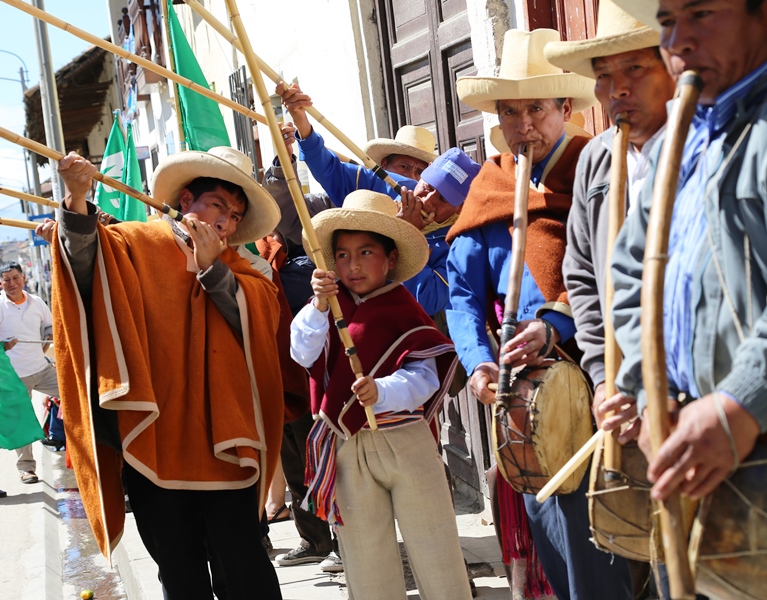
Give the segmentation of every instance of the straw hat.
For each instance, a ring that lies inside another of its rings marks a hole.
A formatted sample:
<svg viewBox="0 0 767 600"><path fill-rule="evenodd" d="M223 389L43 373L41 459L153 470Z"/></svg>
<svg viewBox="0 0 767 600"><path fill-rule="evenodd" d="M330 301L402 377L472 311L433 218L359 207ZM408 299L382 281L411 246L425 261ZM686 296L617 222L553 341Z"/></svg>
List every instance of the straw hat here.
<svg viewBox="0 0 767 600"><path fill-rule="evenodd" d="M544 49L545 57L553 64L563 69L585 76L595 78L595 74L592 65L592 59L658 46L661 38L658 33L637 20L610 0L601 0L599 7L597 32L595 37L587 40L549 42Z"/></svg>
<svg viewBox="0 0 767 600"><path fill-rule="evenodd" d="M615 3L621 8L633 16L646 25L659 32L661 31L661 27L657 20L657 13L659 6L659 0L615 0Z"/></svg>
<svg viewBox="0 0 767 600"><path fill-rule="evenodd" d="M252 163L249 157L241 152L229 147L220 146L209 149L208 152L190 151L174 154L163 160L154 171L153 180L153 195L155 199L166 203L173 208L179 208L179 195L182 189L197 178L204 177L216 178L239 185L244 191L248 200L248 207L234 234L228 240L230 245L247 243L263 237L274 230L280 218L280 211L275 201L267 191L251 177Z"/></svg>
<svg viewBox="0 0 767 600"><path fill-rule="evenodd" d="M408 222L396 217L398 211L396 203L387 195L367 190L357 190L347 195L342 208L335 208L322 211L311 219L329 271L335 269L335 261L332 245L333 232L340 229L345 230L374 232L391 238L399 251L399 257L389 277L394 281L406 281L420 272L427 263L429 252L428 244L422 232ZM303 236L304 247L309 248L309 243L304 231Z"/></svg>
<svg viewBox="0 0 767 600"><path fill-rule="evenodd" d="M466 104L478 110L496 114L496 101L504 100L572 98L573 112L580 112L592 106L597 102L593 92L594 84L593 80L573 73L565 73L547 61L544 56L543 50L546 44L560 39L559 33L551 29L537 29L531 32L513 29L506 32L504 42L500 70L498 77L462 77L457 80L458 97Z"/></svg>
<svg viewBox="0 0 767 600"><path fill-rule="evenodd" d="M384 158L393 154L400 154L409 156L430 164L437 156L435 151L436 141L434 136L428 129L418 126L407 125L400 128L397 132L394 139L384 138L377 138L368 142L364 149L365 153L379 165Z"/></svg>
<svg viewBox="0 0 767 600"><path fill-rule="evenodd" d="M565 123L565 134L571 137L580 136L589 138L593 137L591 133L581 127L586 123L582 113L573 113L571 120ZM502 153L511 153L511 150L507 143L499 125L495 125L490 130L490 141L493 147Z"/></svg>

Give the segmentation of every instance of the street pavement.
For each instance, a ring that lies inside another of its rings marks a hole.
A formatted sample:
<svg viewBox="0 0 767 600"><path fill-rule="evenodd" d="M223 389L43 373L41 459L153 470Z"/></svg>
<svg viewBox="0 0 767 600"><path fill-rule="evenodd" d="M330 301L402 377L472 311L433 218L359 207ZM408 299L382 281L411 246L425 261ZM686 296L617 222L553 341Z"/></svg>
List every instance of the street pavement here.
<svg viewBox="0 0 767 600"><path fill-rule="evenodd" d="M115 565L112 569L97 548L84 513L73 473L65 467L64 453L51 451L36 442L34 452L41 481L36 484L21 484L15 465L15 452L0 449L0 488L8 492L8 497L0 499L0 600L77 600L84 589L93 589L95 600L162 600L162 592L157 577L157 569L141 543L132 514L126 514L126 531L114 555ZM456 516L463 552L478 590L478 598L488 600L509 599L509 594L489 512L457 495L456 500ZM343 574L323 574L316 563L289 567L276 567L280 581L284 600L344 600L348 599ZM293 521L271 525L270 537L274 547L271 557L294 548L299 542ZM408 598L420 598L413 585L408 591Z"/></svg>

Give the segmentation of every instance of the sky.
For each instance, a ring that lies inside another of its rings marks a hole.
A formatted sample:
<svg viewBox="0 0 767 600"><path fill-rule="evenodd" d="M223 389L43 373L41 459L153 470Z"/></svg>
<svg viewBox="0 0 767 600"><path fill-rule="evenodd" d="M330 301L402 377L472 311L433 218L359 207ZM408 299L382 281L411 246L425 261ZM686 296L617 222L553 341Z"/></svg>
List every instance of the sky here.
<svg viewBox="0 0 767 600"><path fill-rule="evenodd" d="M0 1L0 126L19 134L24 134L25 116L19 72L23 60L27 69L27 87L33 87L40 82L40 70L33 21L32 17ZM110 32L110 25L107 9L107 0L46 0L44 5L46 12L94 35L105 38ZM22 148L0 139L0 186L18 190L25 190L27 186ZM53 26L47 26L53 66L56 71L87 49L89 44ZM0 217L23 219L18 200L0 194ZM28 235L26 230L0 226L0 242L12 239L25 239ZM41 182L49 178L48 168L39 170ZM21 59L5 52L17 54Z"/></svg>

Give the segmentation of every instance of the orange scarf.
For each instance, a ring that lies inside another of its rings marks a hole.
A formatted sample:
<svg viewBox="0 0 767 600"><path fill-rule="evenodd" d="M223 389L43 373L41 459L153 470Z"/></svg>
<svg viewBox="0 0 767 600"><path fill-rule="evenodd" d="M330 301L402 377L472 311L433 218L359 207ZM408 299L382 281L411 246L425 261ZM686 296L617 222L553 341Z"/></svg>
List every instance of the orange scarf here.
<svg viewBox="0 0 767 600"><path fill-rule="evenodd" d="M572 202L572 193L577 162L581 151L590 139L580 137L566 138L559 149L561 153L551 159L554 163L537 189L530 183L528 202L528 226L525 262L547 302L567 302L561 267L566 245L566 221ZM447 237L448 244L461 233L487 225L503 221L512 229L516 178L516 163L512 154L502 154L487 160L472 184L457 222L450 230Z"/></svg>
<svg viewBox="0 0 767 600"><path fill-rule="evenodd" d="M124 526L124 498L120 474L123 459L158 486L170 489L210 490L241 489L260 481L261 506L279 456L283 418L283 398L276 339L279 310L275 286L228 247L221 257L235 275L239 288L237 295L244 340L234 332L198 282L192 251L174 235L166 221L127 223L106 227L99 225L91 306L84 306L56 231L54 239L53 308L58 373L63 402L67 407L67 440L85 509L100 548L108 559L119 540ZM97 440L90 397L94 396L102 408L117 411L122 454ZM92 380L98 388L91 393Z"/></svg>

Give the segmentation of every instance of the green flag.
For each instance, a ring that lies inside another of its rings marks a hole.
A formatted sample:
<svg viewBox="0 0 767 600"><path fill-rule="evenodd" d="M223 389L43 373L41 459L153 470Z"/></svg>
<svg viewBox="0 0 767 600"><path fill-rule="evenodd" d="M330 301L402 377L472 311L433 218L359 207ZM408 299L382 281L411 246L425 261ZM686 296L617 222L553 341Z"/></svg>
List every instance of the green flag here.
<svg viewBox="0 0 767 600"><path fill-rule="evenodd" d="M45 437L44 433L35 415L31 400L25 386L20 379L13 368L1 344L0 345L0 447L10 450L22 447Z"/></svg>
<svg viewBox="0 0 767 600"><path fill-rule="evenodd" d="M182 86L177 86L183 126L188 150L206 151L215 146L231 146L218 103ZM210 88L180 25L171 0L167 0L170 41L175 62L176 73L207 89Z"/></svg>
<svg viewBox="0 0 767 600"><path fill-rule="evenodd" d="M139 191L143 191L143 184L133 136L132 122L127 124L127 140L125 152L125 165L123 173L123 183ZM123 221L146 221L146 209L144 204L138 200L124 194L120 194L120 211L118 218Z"/></svg>
<svg viewBox="0 0 767 600"><path fill-rule="evenodd" d="M101 166L101 173L119 181L123 181L124 162L125 158L124 153L125 148L123 136L119 121L119 111L114 111L114 122L108 139ZM115 217L120 218L120 192L99 182L95 194L96 203L101 210Z"/></svg>

